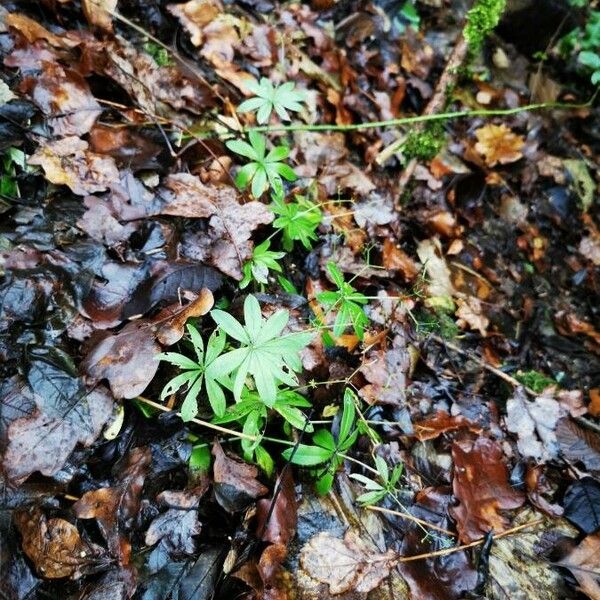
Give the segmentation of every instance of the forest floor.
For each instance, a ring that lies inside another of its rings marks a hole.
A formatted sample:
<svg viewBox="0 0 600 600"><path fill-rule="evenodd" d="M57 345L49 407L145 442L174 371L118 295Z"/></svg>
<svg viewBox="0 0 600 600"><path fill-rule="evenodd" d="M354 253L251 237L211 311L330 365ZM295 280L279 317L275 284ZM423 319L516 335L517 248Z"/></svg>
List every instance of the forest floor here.
<svg viewBox="0 0 600 600"><path fill-rule="evenodd" d="M600 113L593 100L594 89L578 51L600 47L600 13L595 2L511 3L499 26L475 52L462 34L468 3L458 0L315 0L306 2L192 0L181 5L154 0L4 0L0 9L0 593L2 599L114 600L303 599L600 599L600 209Z"/></svg>

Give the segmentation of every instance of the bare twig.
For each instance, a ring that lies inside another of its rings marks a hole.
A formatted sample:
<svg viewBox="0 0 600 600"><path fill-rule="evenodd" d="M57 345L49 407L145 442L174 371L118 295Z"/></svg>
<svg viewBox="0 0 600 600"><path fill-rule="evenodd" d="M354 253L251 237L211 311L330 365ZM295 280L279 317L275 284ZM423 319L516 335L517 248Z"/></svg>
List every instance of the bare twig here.
<svg viewBox="0 0 600 600"><path fill-rule="evenodd" d="M366 508L369 510L393 515L409 520L413 521L428 528L438 531L445 534L449 536L456 537L456 533L450 531L421 519L418 518L408 513L385 508L377 506L367 506Z"/></svg>

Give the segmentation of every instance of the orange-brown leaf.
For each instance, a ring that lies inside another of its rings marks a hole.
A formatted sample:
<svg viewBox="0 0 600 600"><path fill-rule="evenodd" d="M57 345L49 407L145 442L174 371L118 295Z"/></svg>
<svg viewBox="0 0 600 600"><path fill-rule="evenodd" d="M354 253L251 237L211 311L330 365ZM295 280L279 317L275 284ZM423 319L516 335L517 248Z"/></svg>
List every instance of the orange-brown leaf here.
<svg viewBox="0 0 600 600"><path fill-rule="evenodd" d="M514 162L518 160L523 156L522 151L525 143L523 137L514 133L505 125L500 125L488 124L474 131L478 141L475 145L475 150L484 156L486 164L491 167L499 163L506 164Z"/></svg>

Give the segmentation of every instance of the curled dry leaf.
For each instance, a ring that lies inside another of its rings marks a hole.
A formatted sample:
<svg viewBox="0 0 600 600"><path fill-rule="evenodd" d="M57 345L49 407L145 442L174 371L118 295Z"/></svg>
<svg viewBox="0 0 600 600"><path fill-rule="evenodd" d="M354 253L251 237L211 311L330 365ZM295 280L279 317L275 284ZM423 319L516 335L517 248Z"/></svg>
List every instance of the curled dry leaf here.
<svg viewBox="0 0 600 600"><path fill-rule="evenodd" d="M460 504L450 509L450 513L456 520L461 543L470 543L484 536L491 530L497 533L506 530L507 520L499 511L514 509L522 506L526 499L525 494L514 489L510 484L508 478L508 469L503 460L502 450L498 443L488 438L481 437L473 442L469 440L455 441L452 447L454 466L453 491Z"/></svg>
<svg viewBox="0 0 600 600"><path fill-rule="evenodd" d="M136 516L139 511L142 488L152 460L152 455L149 448L134 448L127 455L123 469L118 475L114 486L102 488L85 493L73 506L73 510L76 516L81 519L95 519L107 543L112 556L119 558L122 563L128 562L128 543L123 543L119 530L119 522L126 526L128 521Z"/></svg>
<svg viewBox="0 0 600 600"><path fill-rule="evenodd" d="M302 567L312 578L329 585L331 594L340 594L348 592L367 593L376 588L383 580L389 576L391 570L398 562L398 555L392 550L382 553L373 548L353 530L349 530L343 540L335 537L328 532L322 532L312 537L303 547L300 554L300 562Z"/></svg>
<svg viewBox="0 0 600 600"><path fill-rule="evenodd" d="M208 313L214 305L214 298L212 292L207 288L203 288L196 299L182 307L178 305L167 307L160 312L153 321L157 324L156 336L161 345L169 346L177 342L183 337L185 325L190 318L202 316Z"/></svg>
<svg viewBox="0 0 600 600"><path fill-rule="evenodd" d="M250 499L254 499L267 493L268 489L256 479L259 470L254 466L244 462L238 458L229 456L224 452L219 442L216 440L211 451L215 458L213 467L215 496L220 505L231 513L244 508Z"/></svg>
<svg viewBox="0 0 600 600"><path fill-rule="evenodd" d="M103 110L92 94L86 81L77 72L64 68L56 63L44 62L41 75L35 78L35 82L31 93L32 101L42 110L54 132L58 136L81 135L89 132Z"/></svg>
<svg viewBox="0 0 600 600"><path fill-rule="evenodd" d="M57 518L47 519L38 507L27 511L20 511L15 514L15 524L22 537L22 546L25 553L32 562L40 576L51 579L70 577L77 578L88 572L93 572L100 564L109 562L104 559L102 549L97 546L89 544L83 541L76 527L64 519Z"/></svg>
<svg viewBox="0 0 600 600"><path fill-rule="evenodd" d="M82 363L82 368L91 382L97 382L103 379L108 380L111 390L116 398L134 398L142 393L153 378L158 368L159 362L156 358L160 351L160 346L156 343L154 333L148 323L135 321L128 324L125 328L115 335L106 336L93 346Z"/></svg>
<svg viewBox="0 0 600 600"><path fill-rule="evenodd" d="M114 160L110 157L94 154L88 150L88 143L77 137L72 136L40 145L29 160L29 164L41 166L44 170L47 180L57 185L67 185L75 194L84 196L88 194L104 191L119 180L119 174Z"/></svg>
<svg viewBox="0 0 600 600"><path fill-rule="evenodd" d="M475 145L475 150L484 156L485 161L488 166L492 167L498 164L506 164L514 162L520 159L523 155L522 151L525 144L523 137L514 133L504 124L500 125L488 124L474 131L478 141Z"/></svg>

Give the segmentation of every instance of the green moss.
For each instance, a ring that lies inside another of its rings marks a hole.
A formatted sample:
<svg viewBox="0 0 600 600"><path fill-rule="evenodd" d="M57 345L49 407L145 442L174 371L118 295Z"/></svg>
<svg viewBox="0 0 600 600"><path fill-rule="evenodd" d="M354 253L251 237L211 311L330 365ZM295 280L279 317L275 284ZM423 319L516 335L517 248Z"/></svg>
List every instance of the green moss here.
<svg viewBox="0 0 600 600"><path fill-rule="evenodd" d="M471 54L475 54L480 50L484 40L487 36L497 25L506 6L506 0L476 0L475 5L467 12L467 23L463 32Z"/></svg>
<svg viewBox="0 0 600 600"><path fill-rule="evenodd" d="M402 147L402 154L408 160L415 158L423 160L432 160L441 150L445 144L445 133L443 123L438 121L430 123L423 131L411 131L408 135Z"/></svg>
<svg viewBox="0 0 600 600"><path fill-rule="evenodd" d="M522 384L537 393L540 393L550 386L556 385L556 381L535 370L532 370L524 372L520 371L514 377Z"/></svg>

